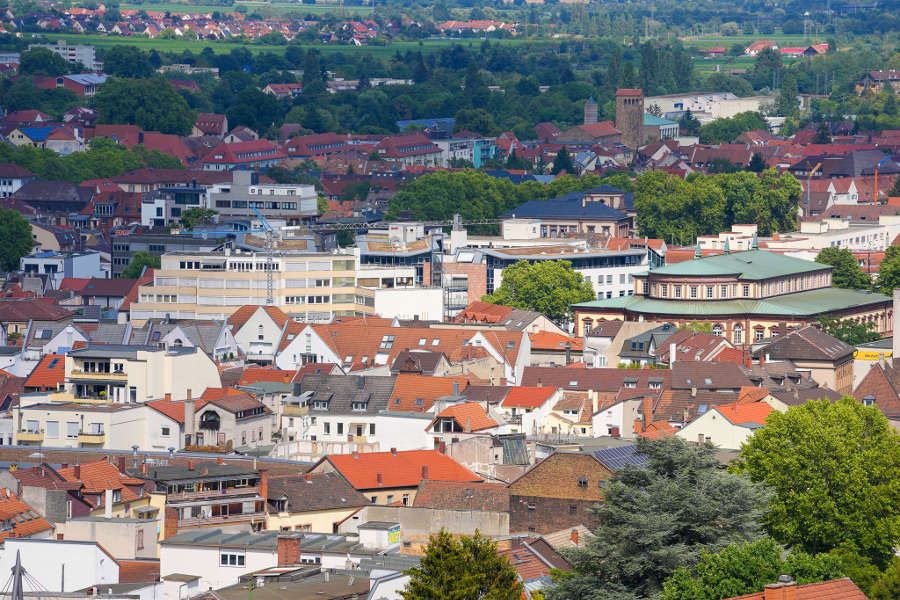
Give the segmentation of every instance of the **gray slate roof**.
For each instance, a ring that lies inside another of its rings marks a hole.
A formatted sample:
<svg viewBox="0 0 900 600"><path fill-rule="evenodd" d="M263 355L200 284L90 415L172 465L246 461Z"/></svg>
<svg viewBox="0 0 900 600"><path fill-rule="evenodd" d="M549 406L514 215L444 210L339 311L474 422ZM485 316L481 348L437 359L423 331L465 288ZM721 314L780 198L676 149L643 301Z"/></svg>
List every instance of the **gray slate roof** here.
<svg viewBox="0 0 900 600"><path fill-rule="evenodd" d="M364 377L344 375L306 374L300 383L300 396L288 399L289 403L300 401L312 407L314 403L324 401L328 403L327 413L338 414L376 415L379 411L386 410L393 390L395 377L391 376L368 376ZM352 411L353 402L367 402L366 411Z"/></svg>

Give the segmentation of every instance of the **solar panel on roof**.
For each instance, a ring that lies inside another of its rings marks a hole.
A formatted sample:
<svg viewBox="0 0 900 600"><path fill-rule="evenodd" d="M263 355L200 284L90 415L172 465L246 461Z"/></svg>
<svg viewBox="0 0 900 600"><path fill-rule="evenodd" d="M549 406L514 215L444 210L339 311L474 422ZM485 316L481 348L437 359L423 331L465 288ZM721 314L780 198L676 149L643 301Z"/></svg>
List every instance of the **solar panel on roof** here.
<svg viewBox="0 0 900 600"><path fill-rule="evenodd" d="M631 465L642 467L646 465L647 460L645 456L636 453L636 446L632 445L609 448L595 451L594 454L596 458L610 469L616 469Z"/></svg>

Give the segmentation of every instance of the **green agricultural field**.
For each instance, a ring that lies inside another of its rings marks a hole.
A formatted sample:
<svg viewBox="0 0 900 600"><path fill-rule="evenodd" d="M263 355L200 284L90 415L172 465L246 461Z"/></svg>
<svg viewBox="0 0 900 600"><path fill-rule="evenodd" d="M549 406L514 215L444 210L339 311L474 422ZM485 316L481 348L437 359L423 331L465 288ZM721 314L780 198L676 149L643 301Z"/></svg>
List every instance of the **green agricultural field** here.
<svg viewBox="0 0 900 600"><path fill-rule="evenodd" d="M238 43L222 41L194 40L152 39L144 37L107 36L95 34L43 34L46 38L52 41L63 39L71 43L92 45L98 48L105 48L117 45L133 45L145 51L156 50L160 52L181 52L187 49L196 54L208 46L216 53L228 53L234 48L245 48L253 52L269 52L282 55L286 46L272 46L247 43ZM303 48L315 48L323 54L329 54L340 52L368 53L381 58L391 57L397 52L405 52L411 50L419 50L425 53L437 51L457 43L475 46L482 42L478 39L464 38L458 39L425 40L421 42L394 42L386 46L368 45L361 46L324 44L303 44ZM522 39L491 40L506 45L541 44L541 41Z"/></svg>

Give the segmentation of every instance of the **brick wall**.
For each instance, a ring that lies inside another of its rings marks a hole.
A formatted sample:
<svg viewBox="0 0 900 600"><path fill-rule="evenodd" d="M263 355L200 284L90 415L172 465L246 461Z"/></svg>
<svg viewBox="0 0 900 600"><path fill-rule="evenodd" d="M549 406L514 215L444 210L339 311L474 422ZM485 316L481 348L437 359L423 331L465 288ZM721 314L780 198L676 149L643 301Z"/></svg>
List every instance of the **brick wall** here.
<svg viewBox="0 0 900 600"><path fill-rule="evenodd" d="M517 533L535 532L541 534L545 534L571 528L577 525L584 525L590 529L594 529L594 519L588 510L597 504L597 500L578 500L532 496L510 495L510 534Z"/></svg>
<svg viewBox="0 0 900 600"><path fill-rule="evenodd" d="M166 506L164 510L163 539L168 539L178 534L178 508Z"/></svg>
<svg viewBox="0 0 900 600"><path fill-rule="evenodd" d="M465 263L444 263L442 266L444 274L463 274L468 275L468 298L469 302L480 301L482 296L486 293L486 266L483 264Z"/></svg>
<svg viewBox="0 0 900 600"><path fill-rule="evenodd" d="M287 566L299 564L301 557L301 539L299 535L290 535L288 536L279 536L277 540L278 566Z"/></svg>
<svg viewBox="0 0 900 600"><path fill-rule="evenodd" d="M580 524L592 528L593 518L587 510L603 500L601 484L611 473L590 454L558 452L545 459L509 486L510 494L510 533L528 532L549 533Z"/></svg>

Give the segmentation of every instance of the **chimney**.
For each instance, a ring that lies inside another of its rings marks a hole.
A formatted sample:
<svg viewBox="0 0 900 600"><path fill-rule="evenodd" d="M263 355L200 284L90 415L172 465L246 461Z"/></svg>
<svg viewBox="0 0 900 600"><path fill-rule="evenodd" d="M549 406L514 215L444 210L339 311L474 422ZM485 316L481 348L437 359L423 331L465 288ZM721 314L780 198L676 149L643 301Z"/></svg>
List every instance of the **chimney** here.
<svg viewBox="0 0 900 600"><path fill-rule="evenodd" d="M268 498L268 473L267 469L259 469L259 481L260 495L265 502Z"/></svg>
<svg viewBox="0 0 900 600"><path fill-rule="evenodd" d="M571 532L571 540L573 544L577 546L579 543L579 534L577 529L572 529Z"/></svg>
<svg viewBox="0 0 900 600"><path fill-rule="evenodd" d="M422 468L421 475L421 479L423 480L427 480L428 478L429 470L427 465L423 465Z"/></svg>
<svg viewBox="0 0 900 600"><path fill-rule="evenodd" d="M653 399L652 397L644 397L643 402L643 431L646 431L649 425L652 421Z"/></svg>
<svg viewBox="0 0 900 600"><path fill-rule="evenodd" d="M81 467L79 464L75 464L74 467L74 477L76 480L80 480L81 472Z"/></svg>
<svg viewBox="0 0 900 600"><path fill-rule="evenodd" d="M310 473L306 473L305 475L305 479L307 482L311 482L311 475Z"/></svg>
<svg viewBox="0 0 900 600"><path fill-rule="evenodd" d="M390 448L390 453L391 451L392 456L397 456L397 450L395 447L391 447L393 448Z"/></svg>
<svg viewBox="0 0 900 600"><path fill-rule="evenodd" d="M446 443L442 440L439 444L438 449L440 454L446 454Z"/></svg>
<svg viewBox="0 0 900 600"><path fill-rule="evenodd" d="M764 591L763 600L795 600L796 596L796 584L789 575L781 575L776 583L766 585Z"/></svg>
<svg viewBox="0 0 900 600"><path fill-rule="evenodd" d="M222 465L224 462L224 460L222 456L217 456L216 462L218 463L216 464Z"/></svg>
<svg viewBox="0 0 900 600"><path fill-rule="evenodd" d="M123 456L119 456L118 459L118 469L121 473L125 473L126 471L127 461L127 457Z"/></svg>
<svg viewBox="0 0 900 600"><path fill-rule="evenodd" d="M139 446L137 445L132 445L133 454L133 458L132 463L134 469L138 469L138 450ZM125 470L123 469L119 469L123 472L125 472Z"/></svg>
<svg viewBox="0 0 900 600"><path fill-rule="evenodd" d="M193 471L195 466L193 461L189 461L188 464L188 469L189 471Z"/></svg>
<svg viewBox="0 0 900 600"><path fill-rule="evenodd" d="M184 403L184 425L185 437L187 441L193 441L195 430L195 402L192 398L191 389L186 389L186 399Z"/></svg>
<svg viewBox="0 0 900 600"><path fill-rule="evenodd" d="M674 368L674 363L676 358L677 348L676 344L673 342L669 344L669 364L670 368Z"/></svg>
<svg viewBox="0 0 900 600"><path fill-rule="evenodd" d="M165 393L164 396L165 401L167 402L171 402L171 393Z"/></svg>
<svg viewBox="0 0 900 600"><path fill-rule="evenodd" d="M112 488L105 490L104 507L104 518L108 519L112 518L113 492Z"/></svg>
<svg viewBox="0 0 900 600"><path fill-rule="evenodd" d="M278 536L277 541L278 565L280 567L292 566L300 563L301 555L301 535L288 535Z"/></svg>
<svg viewBox="0 0 900 600"><path fill-rule="evenodd" d="M379 471L376 475L377 484L380 486L383 484L382 473L380 472Z"/></svg>
<svg viewBox="0 0 900 600"><path fill-rule="evenodd" d="M567 365L571 364L572 360L571 353L571 342L567 341L565 347L565 364Z"/></svg>

